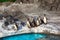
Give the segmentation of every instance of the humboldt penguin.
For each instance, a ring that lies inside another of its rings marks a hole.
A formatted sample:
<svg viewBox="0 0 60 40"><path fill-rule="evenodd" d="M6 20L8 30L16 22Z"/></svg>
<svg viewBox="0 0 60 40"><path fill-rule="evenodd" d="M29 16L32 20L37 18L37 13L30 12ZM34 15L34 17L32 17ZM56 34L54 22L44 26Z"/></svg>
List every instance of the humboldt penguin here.
<svg viewBox="0 0 60 40"><path fill-rule="evenodd" d="M18 26L15 22L13 26L15 27L13 29L17 31L18 30Z"/></svg>
<svg viewBox="0 0 60 40"><path fill-rule="evenodd" d="M44 24L47 24L47 18L45 13L44 16L43 20Z"/></svg>
<svg viewBox="0 0 60 40"><path fill-rule="evenodd" d="M15 19L11 21L15 22L14 23L14 28L16 31L19 30L18 23L17 25L17 21L20 21L17 19Z"/></svg>
<svg viewBox="0 0 60 40"><path fill-rule="evenodd" d="M27 19L27 23L26 23L29 29L30 28L31 28L30 22L28 17Z"/></svg>
<svg viewBox="0 0 60 40"><path fill-rule="evenodd" d="M32 20L33 17L31 17L31 21L28 17L27 20L27 24L29 28L34 27L34 24Z"/></svg>
<svg viewBox="0 0 60 40"><path fill-rule="evenodd" d="M38 26L42 23L40 15L37 19L37 24Z"/></svg>
<svg viewBox="0 0 60 40"><path fill-rule="evenodd" d="M36 15L33 19L34 27L37 27L39 25Z"/></svg>

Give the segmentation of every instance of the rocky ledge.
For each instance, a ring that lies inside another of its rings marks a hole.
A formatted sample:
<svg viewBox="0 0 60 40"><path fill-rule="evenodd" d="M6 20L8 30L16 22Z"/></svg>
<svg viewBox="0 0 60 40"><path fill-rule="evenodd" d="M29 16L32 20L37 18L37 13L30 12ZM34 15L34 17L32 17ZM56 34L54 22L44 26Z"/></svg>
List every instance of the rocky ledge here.
<svg viewBox="0 0 60 40"><path fill-rule="evenodd" d="M60 31L58 30L60 30L59 26L56 26L56 24L51 25L53 24L46 24L48 25L43 24L37 27L32 28L28 28L26 25L23 27L21 27L23 28L17 31L11 30L4 30L4 29L0 27L1 31L0 29L1 32L0 33L1 34L0 37L4 37L13 35L26 33L40 33L47 34L60 35Z"/></svg>
<svg viewBox="0 0 60 40"><path fill-rule="evenodd" d="M60 14L58 13L54 14L56 13L50 13L52 12L49 13L48 11L38 8L40 6L36 4L16 4L14 3L8 6L2 5L0 8L0 14L9 15L11 15L15 18L17 18L26 22L26 19L25 17L26 15L33 16L37 15L36 16L38 15L43 16L43 14L46 14L48 18L48 22L45 26L45 24L43 24L37 27L32 28L28 28L27 25L21 26L23 25L18 25L23 28L21 29L17 30L19 31L12 30L14 29L10 30L7 30L3 28L2 29L2 25L3 25L5 20L0 20L0 35L1 33L0 37L3 37L13 35L25 33L42 33L49 34L60 35L60 24L59 26L60 22L60 15L59 17ZM10 27L14 25L14 23L9 25L7 26ZM17 21L20 23L21 23L21 21ZM22 15L22 16L21 17L21 15Z"/></svg>

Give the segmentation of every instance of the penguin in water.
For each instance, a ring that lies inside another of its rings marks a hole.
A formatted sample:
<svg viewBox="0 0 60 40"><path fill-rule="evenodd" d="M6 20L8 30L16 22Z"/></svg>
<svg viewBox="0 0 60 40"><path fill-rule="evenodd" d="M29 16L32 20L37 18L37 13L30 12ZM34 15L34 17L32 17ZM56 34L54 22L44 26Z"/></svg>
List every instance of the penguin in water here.
<svg viewBox="0 0 60 40"><path fill-rule="evenodd" d="M44 24L47 24L47 18L45 13L43 19Z"/></svg>

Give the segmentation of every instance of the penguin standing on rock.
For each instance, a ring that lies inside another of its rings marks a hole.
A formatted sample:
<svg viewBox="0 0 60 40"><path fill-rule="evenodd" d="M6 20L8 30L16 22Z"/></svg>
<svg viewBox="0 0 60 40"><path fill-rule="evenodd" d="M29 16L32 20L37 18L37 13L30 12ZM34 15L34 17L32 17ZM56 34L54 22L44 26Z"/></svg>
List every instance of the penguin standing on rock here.
<svg viewBox="0 0 60 40"><path fill-rule="evenodd" d="M13 19L14 24L14 28L17 32L18 29L18 26L17 21L20 21L17 19Z"/></svg>
<svg viewBox="0 0 60 40"><path fill-rule="evenodd" d="M6 26L11 25L9 24L14 24L13 27L13 29L17 31L18 30L18 26L15 20L14 21L14 17L10 15L8 15L4 18L6 18L5 25Z"/></svg>
<svg viewBox="0 0 60 40"><path fill-rule="evenodd" d="M33 19L30 20L28 17L27 20L27 26L30 28L36 26L34 25L34 21L35 20L31 21ZM32 18L34 17L30 17Z"/></svg>
<svg viewBox="0 0 60 40"><path fill-rule="evenodd" d="M45 13L44 16L43 20L44 24L47 24L47 18Z"/></svg>
<svg viewBox="0 0 60 40"><path fill-rule="evenodd" d="M40 24L40 18L37 18L36 23L37 26L41 25Z"/></svg>
<svg viewBox="0 0 60 40"><path fill-rule="evenodd" d="M37 28L38 22L36 15L33 19L32 24L33 22L35 28L36 26Z"/></svg>
<svg viewBox="0 0 60 40"><path fill-rule="evenodd" d="M18 26L15 22L14 24L14 28L13 29L17 31L18 30Z"/></svg>
<svg viewBox="0 0 60 40"><path fill-rule="evenodd" d="M29 29L30 28L31 28L30 22L28 17L27 19L27 23L26 23Z"/></svg>
<svg viewBox="0 0 60 40"><path fill-rule="evenodd" d="M42 23L40 16L37 18L37 22L38 26Z"/></svg>

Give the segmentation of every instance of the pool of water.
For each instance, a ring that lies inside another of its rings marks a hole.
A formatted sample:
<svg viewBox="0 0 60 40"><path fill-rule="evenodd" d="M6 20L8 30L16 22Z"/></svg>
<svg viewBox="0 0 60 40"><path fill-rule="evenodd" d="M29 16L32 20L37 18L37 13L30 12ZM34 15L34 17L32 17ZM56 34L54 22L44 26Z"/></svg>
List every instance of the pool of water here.
<svg viewBox="0 0 60 40"><path fill-rule="evenodd" d="M0 40L36 40L40 38L45 38L47 36L44 34L35 34L31 33L33 34L23 34L11 36L2 38L0 38Z"/></svg>
<svg viewBox="0 0 60 40"><path fill-rule="evenodd" d="M38 34L32 33L28 33L30 34L22 34L10 36L6 37L0 38L0 40L60 40L60 36L52 35L40 34L36 33Z"/></svg>

